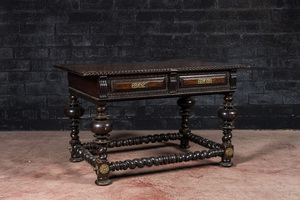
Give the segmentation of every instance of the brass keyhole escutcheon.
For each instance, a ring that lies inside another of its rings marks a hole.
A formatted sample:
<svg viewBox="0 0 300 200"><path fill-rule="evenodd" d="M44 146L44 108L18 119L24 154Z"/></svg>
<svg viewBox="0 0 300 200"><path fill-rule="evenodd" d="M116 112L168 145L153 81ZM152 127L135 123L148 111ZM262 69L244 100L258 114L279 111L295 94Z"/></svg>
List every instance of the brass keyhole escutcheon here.
<svg viewBox="0 0 300 200"><path fill-rule="evenodd" d="M132 89L145 88L149 87L148 86L148 82L135 82L137 83L132 83L131 86Z"/></svg>
<svg viewBox="0 0 300 200"><path fill-rule="evenodd" d="M212 82L212 78L201 78L199 79L198 80L198 84L201 84L199 85L204 84L211 84Z"/></svg>

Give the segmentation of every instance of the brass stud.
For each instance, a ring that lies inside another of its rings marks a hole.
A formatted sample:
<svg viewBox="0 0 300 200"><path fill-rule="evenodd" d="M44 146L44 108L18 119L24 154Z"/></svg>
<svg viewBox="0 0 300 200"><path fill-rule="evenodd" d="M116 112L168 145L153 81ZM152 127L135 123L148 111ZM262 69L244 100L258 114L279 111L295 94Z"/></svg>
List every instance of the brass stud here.
<svg viewBox="0 0 300 200"><path fill-rule="evenodd" d="M99 172L102 174L107 174L109 170L109 166L106 164L102 164L100 167Z"/></svg>
<svg viewBox="0 0 300 200"><path fill-rule="evenodd" d="M227 148L225 151L225 155L229 157L233 156L234 151L233 148Z"/></svg>
<svg viewBox="0 0 300 200"><path fill-rule="evenodd" d="M72 146L70 145L66 148L71 152L72 152Z"/></svg>
<svg viewBox="0 0 300 200"><path fill-rule="evenodd" d="M94 170L98 176L99 173L103 174L107 174L109 171L109 166L106 164L101 164L100 169L98 165L97 164L95 168L94 169Z"/></svg>

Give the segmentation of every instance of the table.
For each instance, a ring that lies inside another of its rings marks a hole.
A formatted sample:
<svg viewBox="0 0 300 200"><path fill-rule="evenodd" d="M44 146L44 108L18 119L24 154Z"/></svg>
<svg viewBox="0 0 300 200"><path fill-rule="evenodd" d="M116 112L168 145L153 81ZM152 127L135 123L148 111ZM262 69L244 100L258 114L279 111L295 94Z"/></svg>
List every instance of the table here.
<svg viewBox="0 0 300 200"><path fill-rule="evenodd" d="M234 147L231 142L234 125L234 121L238 116L238 112L235 106L232 102L232 96L236 89L237 77L237 69L246 69L248 66L236 64L201 62L193 60L171 60L173 61L149 62L116 63L96 64L71 64L57 65L54 67L64 70L68 72L68 84L70 95L70 100L63 113L70 119L71 139L68 148L71 154L70 162L79 162L85 160L93 166L97 176L95 183L101 186L110 184L109 174L113 171L155 166L202 159L220 156L221 158L220 166L229 167L233 165L232 160L234 152ZM177 103L181 110L182 121L180 130L176 133L158 134L124 139L120 138L113 140L109 140L109 134L113 129L113 123L106 111L106 102L155 98L166 98L168 97L179 97ZM208 95L211 94L224 94L224 101L217 113L219 118L223 119L223 135L221 144L199 136L192 133L188 126L190 116L189 111L195 103L192 96L199 95ZM179 154L170 154L161 156L137 159L113 162L109 162L107 157L109 148L144 144L169 141L171 140L178 140L182 149L189 149L189 142L195 143L207 148L207 150ZM92 118L90 125L91 132L93 132L94 140L90 142L82 143L79 138L79 124L80 118L84 113L84 109L78 100L78 96L96 105L96 113Z"/></svg>

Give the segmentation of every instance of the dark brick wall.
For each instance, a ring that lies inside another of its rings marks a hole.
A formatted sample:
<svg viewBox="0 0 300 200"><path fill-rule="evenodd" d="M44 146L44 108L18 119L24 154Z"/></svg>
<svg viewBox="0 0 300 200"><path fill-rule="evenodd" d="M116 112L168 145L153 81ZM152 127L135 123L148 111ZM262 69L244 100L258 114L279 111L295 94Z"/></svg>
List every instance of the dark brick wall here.
<svg viewBox="0 0 300 200"><path fill-rule="evenodd" d="M164 60L185 57L215 61L228 61L250 65L252 69L239 72L238 91L235 95L235 102L239 105L240 117L237 122L237 128L266 129L300 129L300 73L299 69L300 41L300 1L296 0L1 0L0 5L0 130L30 130L67 129L68 123L62 112L67 100L66 74L53 68L53 64L66 63L94 63L120 61ZM109 110L115 120L115 129L177 129L180 121L175 98L133 102L111 103ZM220 122L215 116L216 110L223 100L220 95L196 97L197 105L192 111L191 127L196 129L219 128ZM94 112L94 106L86 102L82 102L87 111L83 118L83 127L88 128L89 118Z"/></svg>

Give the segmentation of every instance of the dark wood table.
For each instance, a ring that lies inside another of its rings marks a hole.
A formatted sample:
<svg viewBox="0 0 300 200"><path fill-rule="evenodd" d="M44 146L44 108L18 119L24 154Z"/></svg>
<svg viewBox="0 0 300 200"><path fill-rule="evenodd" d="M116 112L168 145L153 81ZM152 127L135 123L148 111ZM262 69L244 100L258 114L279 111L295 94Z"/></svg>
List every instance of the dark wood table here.
<svg viewBox="0 0 300 200"><path fill-rule="evenodd" d="M70 95L70 101L67 108L64 110L64 114L70 118L71 137L69 149L71 154L70 162L77 162L85 160L93 166L97 176L96 185L106 185L110 184L109 173L113 171L155 166L180 162L209 158L219 156L221 160L220 164L225 167L229 167L233 165L231 161L234 149L231 140L234 121L238 116L238 112L235 106L232 102L232 96L236 89L237 75L237 69L248 68L248 66L234 64L212 63L197 61L179 60L175 61L151 62L116 63L106 64L58 65L54 67L64 70L68 72L68 79ZM155 98L165 98L167 97L179 97L177 103L181 108L181 113L182 119L181 128L178 133L160 134L123 139L109 140L109 134L113 129L113 124L109 116L106 112L106 102ZM221 94L225 95L223 103L217 113L219 118L223 119L223 124L222 128L223 132L222 143L220 144L192 133L188 126L189 122L189 109L196 103L191 97L197 95L208 95L210 94ZM109 162L107 158L107 149L115 147L127 146L169 141L170 140L179 140L181 148L185 149L189 148L189 141L208 148L208 150L197 151L188 153L176 154L173 153L163 156L145 158L114 162ZM95 104L97 113L93 116L90 128L95 138L92 142L82 143L79 138L79 123L80 117L84 114L84 110L78 100L78 97L82 98Z"/></svg>

